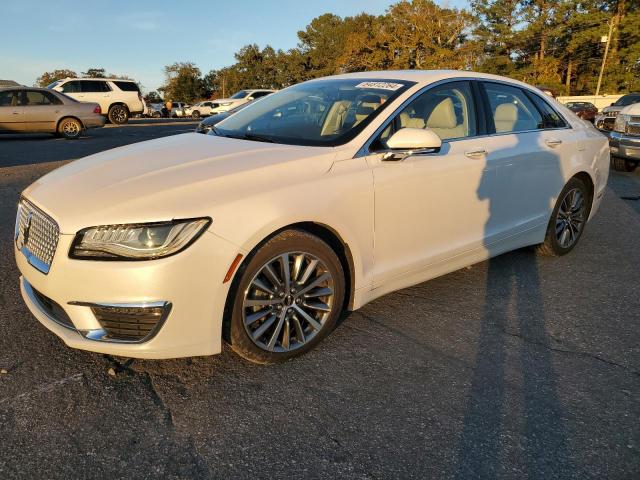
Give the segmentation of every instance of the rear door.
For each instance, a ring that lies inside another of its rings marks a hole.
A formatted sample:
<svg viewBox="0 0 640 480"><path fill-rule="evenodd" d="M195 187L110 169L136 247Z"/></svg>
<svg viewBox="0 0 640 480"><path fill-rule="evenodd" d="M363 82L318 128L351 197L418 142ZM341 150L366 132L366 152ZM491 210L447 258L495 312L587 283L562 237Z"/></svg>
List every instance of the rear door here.
<svg viewBox="0 0 640 480"><path fill-rule="evenodd" d="M55 131L58 118L60 118L60 109L62 105L62 101L49 92L45 92L37 90L26 90L22 92L24 128L30 131Z"/></svg>
<svg viewBox="0 0 640 480"><path fill-rule="evenodd" d="M486 229L486 245L492 245L503 241L518 235L527 232L535 233L545 229L557 195L565 183L562 162L567 155L569 149L578 147L566 141L564 122L556 128L548 128L548 120L536 105L537 101L529 93L517 86L498 82L482 81L481 90L485 95L488 128L490 133L486 140L487 158L496 168L497 181L495 189L479 189L480 197L489 202L490 214Z"/></svg>
<svg viewBox="0 0 640 480"><path fill-rule="evenodd" d="M4 90L0 92L0 131L9 132L13 132L22 131L24 127L23 113L24 109L21 104L20 99L20 90Z"/></svg>
<svg viewBox="0 0 640 480"><path fill-rule="evenodd" d="M111 103L111 99L112 95L111 88L106 81L98 80L80 80L82 95L81 101L86 102L94 102L99 104L103 112L107 112Z"/></svg>

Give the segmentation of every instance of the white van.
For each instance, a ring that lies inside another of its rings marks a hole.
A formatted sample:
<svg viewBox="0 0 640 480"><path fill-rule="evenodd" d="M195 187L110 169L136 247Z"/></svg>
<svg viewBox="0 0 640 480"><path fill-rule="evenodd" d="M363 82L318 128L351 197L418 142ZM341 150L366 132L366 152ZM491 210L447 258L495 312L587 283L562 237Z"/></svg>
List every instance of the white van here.
<svg viewBox="0 0 640 480"><path fill-rule="evenodd" d="M102 111L107 117L111 123L118 124L126 123L132 114L144 113L144 103L140 89L135 81L130 80L103 78L66 78L52 83L46 87L61 92L81 102L94 102L99 104Z"/></svg>

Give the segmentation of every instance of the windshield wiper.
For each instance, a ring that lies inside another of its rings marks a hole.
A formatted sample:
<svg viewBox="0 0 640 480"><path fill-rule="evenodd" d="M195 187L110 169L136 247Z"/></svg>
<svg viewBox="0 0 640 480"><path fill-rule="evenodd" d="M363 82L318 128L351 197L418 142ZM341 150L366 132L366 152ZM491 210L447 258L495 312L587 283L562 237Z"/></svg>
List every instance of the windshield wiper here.
<svg viewBox="0 0 640 480"><path fill-rule="evenodd" d="M253 141L256 141L270 143L277 143L271 137L263 135L251 133L252 132L246 132L244 135L236 137L237 138Z"/></svg>

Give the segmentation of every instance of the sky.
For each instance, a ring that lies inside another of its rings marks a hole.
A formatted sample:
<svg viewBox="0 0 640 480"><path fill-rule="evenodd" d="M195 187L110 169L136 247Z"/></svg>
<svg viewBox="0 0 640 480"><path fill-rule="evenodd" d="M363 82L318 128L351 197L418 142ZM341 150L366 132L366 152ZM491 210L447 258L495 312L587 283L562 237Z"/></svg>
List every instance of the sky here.
<svg viewBox="0 0 640 480"><path fill-rule="evenodd" d="M361 13L382 14L395 0L298 0L264 1L254 0L232 1L217 6L215 1L189 0L1 0L0 12L5 21L2 25L3 47L0 52L0 79L9 79L31 86L42 72L67 68L79 74L89 68L104 68L109 73L124 75L137 79L145 91L153 90L163 84L163 67L177 61L193 61L203 73L232 64L234 53L246 44L257 43L261 48L268 44L277 49L289 49L298 45L297 32L304 29L313 18L327 12L345 16ZM468 0L436 0L441 6L466 7Z"/></svg>

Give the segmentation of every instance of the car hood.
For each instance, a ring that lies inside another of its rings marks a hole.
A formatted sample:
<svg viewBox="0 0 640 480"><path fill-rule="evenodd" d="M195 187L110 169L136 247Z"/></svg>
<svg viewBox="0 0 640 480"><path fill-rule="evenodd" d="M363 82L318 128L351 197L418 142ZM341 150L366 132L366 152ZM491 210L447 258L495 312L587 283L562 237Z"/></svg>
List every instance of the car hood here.
<svg viewBox="0 0 640 480"><path fill-rule="evenodd" d="M324 147L303 147L242 140L189 133L135 144L106 151L77 160L49 173L28 187L22 194L58 221L61 233L72 234L85 227L105 224L136 223L215 215L215 204L243 198L255 191L277 190L290 182L299 182L328 172L336 155L336 149Z"/></svg>
<svg viewBox="0 0 640 480"><path fill-rule="evenodd" d="M614 112L618 112L624 107L616 106L609 106L602 109L602 113L609 113Z"/></svg>
<svg viewBox="0 0 640 480"><path fill-rule="evenodd" d="M620 109L620 114L636 115L640 115L640 103L635 103L624 107L621 111Z"/></svg>

